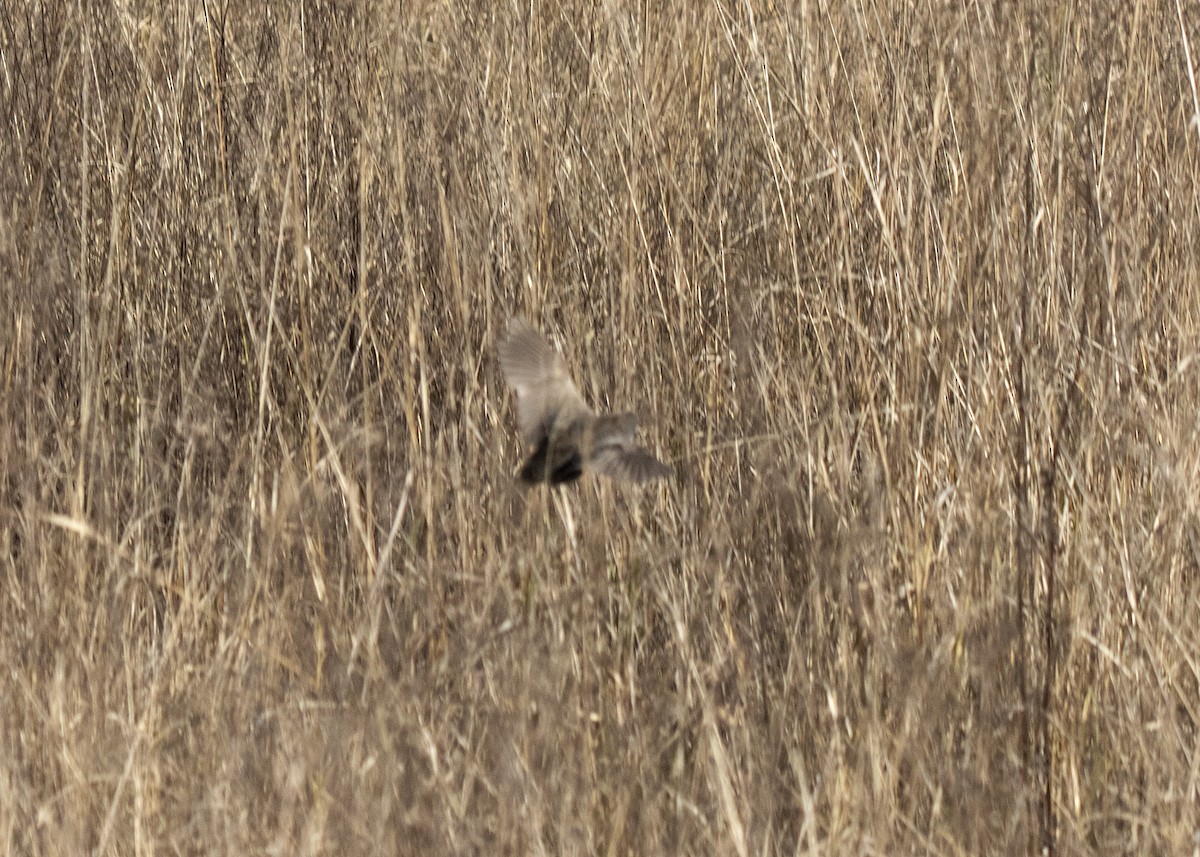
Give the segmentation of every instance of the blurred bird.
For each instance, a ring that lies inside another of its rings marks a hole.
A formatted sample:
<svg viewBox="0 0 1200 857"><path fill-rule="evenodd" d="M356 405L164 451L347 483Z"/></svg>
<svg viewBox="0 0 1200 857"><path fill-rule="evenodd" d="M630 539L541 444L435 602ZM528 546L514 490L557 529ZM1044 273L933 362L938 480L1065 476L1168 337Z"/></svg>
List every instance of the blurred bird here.
<svg viewBox="0 0 1200 857"><path fill-rule="evenodd" d="M673 470L633 442L639 419L635 413L597 415L587 405L570 378L564 359L538 330L522 317L511 320L505 338L499 347L499 359L507 382L517 393L517 414L522 436L534 451L518 473L525 482L558 484L577 480L588 467L610 477L638 482L668 477Z"/></svg>

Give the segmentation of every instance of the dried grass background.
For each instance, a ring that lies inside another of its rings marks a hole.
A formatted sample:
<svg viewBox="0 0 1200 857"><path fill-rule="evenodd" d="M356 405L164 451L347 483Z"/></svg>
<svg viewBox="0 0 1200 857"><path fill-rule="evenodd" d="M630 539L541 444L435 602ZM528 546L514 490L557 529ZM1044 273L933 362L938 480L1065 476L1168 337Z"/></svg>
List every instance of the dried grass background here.
<svg viewBox="0 0 1200 857"><path fill-rule="evenodd" d="M1194 75L1200 11L1178 2L498 2L0 2L0 852L25 855L262 854L1189 854L1200 848L1200 442L1200 136ZM679 472L671 482L635 489L588 479L566 490L521 492L512 478L522 452L494 346L513 313L531 317L558 342L593 405L641 411L646 441Z"/></svg>

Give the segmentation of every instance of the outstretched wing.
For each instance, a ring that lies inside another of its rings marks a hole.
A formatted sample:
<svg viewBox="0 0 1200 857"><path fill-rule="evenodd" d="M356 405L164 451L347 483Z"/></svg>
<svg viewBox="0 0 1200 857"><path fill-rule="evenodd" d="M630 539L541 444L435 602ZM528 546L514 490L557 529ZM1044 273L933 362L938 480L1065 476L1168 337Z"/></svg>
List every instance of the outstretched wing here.
<svg viewBox="0 0 1200 857"><path fill-rule="evenodd" d="M528 444L537 444L545 438L550 428L562 414L570 418L587 415L590 411L569 376L565 362L559 353L536 328L523 318L517 317L510 322L507 333L499 348L499 358L507 383L517 392L517 414L522 435Z"/></svg>
<svg viewBox="0 0 1200 857"><path fill-rule="evenodd" d="M672 468L658 460L645 449L634 445L618 444L610 444L597 447L593 452L592 465L596 471L612 478L640 482L669 477L673 472Z"/></svg>
<svg viewBox="0 0 1200 857"><path fill-rule="evenodd" d="M610 477L638 482L670 476L672 469L659 461L645 449L635 444L633 438L639 421L635 413L623 413L598 416L593 428L590 461L596 471Z"/></svg>

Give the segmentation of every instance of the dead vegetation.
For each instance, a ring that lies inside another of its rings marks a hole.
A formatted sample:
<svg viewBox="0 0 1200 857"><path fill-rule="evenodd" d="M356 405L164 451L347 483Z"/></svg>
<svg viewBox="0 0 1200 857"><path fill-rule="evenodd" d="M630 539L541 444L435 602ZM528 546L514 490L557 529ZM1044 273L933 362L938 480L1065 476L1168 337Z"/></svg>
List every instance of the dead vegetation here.
<svg viewBox="0 0 1200 857"><path fill-rule="evenodd" d="M1197 516L1200 286L1194 8L1178 3L494 3L0 3L0 850L13 854L851 854L1192 853L1200 833L1200 588ZM523 450L494 349L509 316L523 312L558 339L589 403L642 412L648 445L677 470L671 482L637 489L588 479L569 489L521 491L512 478Z"/></svg>

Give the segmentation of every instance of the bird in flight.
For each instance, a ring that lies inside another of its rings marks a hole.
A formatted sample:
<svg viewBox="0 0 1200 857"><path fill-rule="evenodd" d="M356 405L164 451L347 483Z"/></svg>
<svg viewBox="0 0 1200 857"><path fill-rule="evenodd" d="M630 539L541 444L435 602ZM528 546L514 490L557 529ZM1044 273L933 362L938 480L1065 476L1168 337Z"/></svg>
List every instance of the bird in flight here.
<svg viewBox="0 0 1200 857"><path fill-rule="evenodd" d="M506 381L517 394L517 414L522 436L534 451L518 473L526 483L559 484L574 481L587 469L615 478L638 482L668 477L674 471L633 441L639 420L635 413L597 414L586 404L570 377L563 357L532 324L520 316L510 322L506 335L499 347L499 359Z"/></svg>

